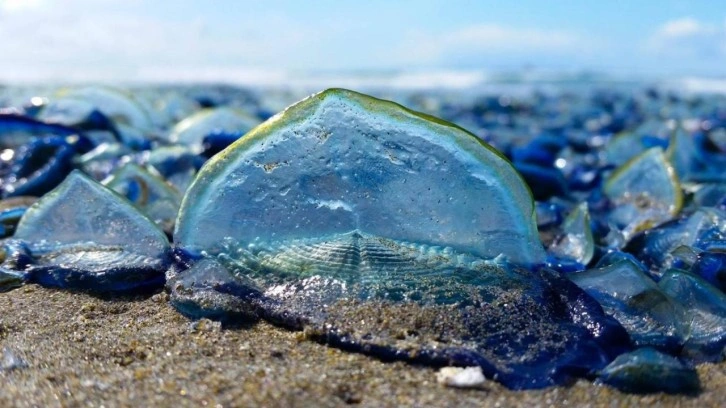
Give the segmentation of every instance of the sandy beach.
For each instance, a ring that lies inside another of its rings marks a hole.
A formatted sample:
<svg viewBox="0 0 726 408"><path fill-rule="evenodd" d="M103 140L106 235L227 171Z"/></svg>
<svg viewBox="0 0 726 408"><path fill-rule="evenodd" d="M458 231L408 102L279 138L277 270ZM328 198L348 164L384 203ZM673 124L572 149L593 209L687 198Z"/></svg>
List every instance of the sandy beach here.
<svg viewBox="0 0 726 408"><path fill-rule="evenodd" d="M436 370L402 363L385 363L363 355L348 353L305 340L303 334L280 329L263 322L246 327L223 328L211 321L192 322L170 307L165 292L143 297L102 299L88 295L30 285L0 295L0 347L2 351L0 407L149 406L202 406L215 407L252 406L279 407L312 406L456 406L469 407L652 406L713 407L726 406L726 364L699 366L703 391L698 396L630 395L582 380L568 387L558 387L535 391L513 392L490 380L482 389L452 389L436 383Z"/></svg>

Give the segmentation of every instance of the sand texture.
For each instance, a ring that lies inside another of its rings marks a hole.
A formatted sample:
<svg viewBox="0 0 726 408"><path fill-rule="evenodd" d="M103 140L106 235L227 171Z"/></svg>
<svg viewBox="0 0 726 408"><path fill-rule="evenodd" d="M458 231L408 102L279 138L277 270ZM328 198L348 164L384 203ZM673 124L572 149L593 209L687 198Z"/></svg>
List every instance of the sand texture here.
<svg viewBox="0 0 726 408"><path fill-rule="evenodd" d="M487 381L483 388L462 390L444 387L436 382L436 370L399 363L385 363L364 355L348 353L306 340L302 334L277 328L263 322L247 327L223 328L211 321L191 322L173 309L164 293L143 297L102 299L85 294L49 289L29 285L0 295L0 407L112 407L121 406L226 407L247 406L284 407L385 406L479 407L592 406L625 407L663 406L726 407L726 364L699 366L703 390L698 396L630 395L582 380L570 386L523 392L510 391L492 381Z"/></svg>

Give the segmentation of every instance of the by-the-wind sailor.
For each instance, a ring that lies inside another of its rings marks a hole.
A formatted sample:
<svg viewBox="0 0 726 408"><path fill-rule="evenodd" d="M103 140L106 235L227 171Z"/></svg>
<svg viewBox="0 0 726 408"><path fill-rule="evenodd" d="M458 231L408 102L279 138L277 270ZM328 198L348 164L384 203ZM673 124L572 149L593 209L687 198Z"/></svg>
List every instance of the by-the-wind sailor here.
<svg viewBox="0 0 726 408"><path fill-rule="evenodd" d="M117 124L127 125L142 130L149 130L153 125L151 118L143 105L132 95L125 91L108 87L84 87L75 89L69 89L61 91L58 98L51 99L48 105L41 111L40 116L44 121L69 125L74 125L86 119L90 110L97 109ZM72 105L73 101L85 102L88 110L78 108L79 105Z"/></svg>
<svg viewBox="0 0 726 408"><path fill-rule="evenodd" d="M182 313L189 316L202 316L223 321L236 320L254 321L258 318L255 302L261 295L260 290L254 282L245 276L231 272L225 267L214 259L202 259L187 266L189 269L167 281L167 285L171 292L171 302Z"/></svg>
<svg viewBox="0 0 726 408"><path fill-rule="evenodd" d="M637 232L668 220L674 216L680 211L683 199L680 185L674 169L667 160L662 149L658 147L653 147L638 155L616 170L606 182L603 187L603 192L613 203L615 207L610 215L611 220L623 230L627 238Z"/></svg>
<svg viewBox="0 0 726 408"><path fill-rule="evenodd" d="M24 280L24 274L22 273L16 272L0 266L0 292L7 291L13 289L22 285ZM1 253L2 257L4 258L4 253Z"/></svg>
<svg viewBox="0 0 726 408"><path fill-rule="evenodd" d="M700 383L696 370L684 364L676 358L659 352L651 348L641 348L629 353L624 354L618 357L601 372L599 380L627 392L644 393L658 392L677 393L694 393L700 390Z"/></svg>
<svg viewBox="0 0 726 408"><path fill-rule="evenodd" d="M628 336L615 322L604 316L593 300L555 273L544 270L534 272L509 264L484 261L443 248L433 248L378 237L355 231L322 239L303 239L256 248L252 251L232 246L216 257L182 261L191 263L192 267L172 277L169 282L173 304L187 316L225 319L231 316L258 316L292 329L304 330L309 338L345 349L372 354L387 359L397 359L435 365L479 365L486 375L516 389L534 388L563 383L603 367L617 352L609 353L607 349L620 351L627 347Z"/></svg>
<svg viewBox="0 0 726 408"><path fill-rule="evenodd" d="M20 219L27 210L37 199L36 197L28 196L19 196L1 200L0 201L0 238L8 237L13 234Z"/></svg>
<svg viewBox="0 0 726 408"><path fill-rule="evenodd" d="M197 154L193 152L190 147L178 146L159 147L149 152L145 163L153 167L158 170L166 181L175 187L178 191L182 192L187 190L197 172L203 163L203 159Z"/></svg>
<svg viewBox="0 0 726 408"><path fill-rule="evenodd" d="M626 131L618 134L610 140L605 147L604 151L607 161L618 166L624 165L626 162L650 148L657 146L664 148L668 146L668 137L673 131L665 121L655 119L651 119L641 124L638 128L631 131Z"/></svg>
<svg viewBox="0 0 726 408"><path fill-rule="evenodd" d="M312 96L258 127L203 166L184 199L175 230L176 263L168 278L174 305L191 317L224 317L225 310L243 315L251 314L290 328L304 330L309 337L335 346L388 358L438 365L478 365L488 375L513 388L535 388L564 382L602 368L630 342L621 325L605 315L595 301L569 281L536 265L544 261L544 252L536 234L532 198L520 177L502 156L460 128L391 103L349 91L334 89Z"/></svg>
<svg viewBox="0 0 726 408"><path fill-rule="evenodd" d="M658 285L664 293L683 304L687 312L686 318L683 323L686 340L681 354L695 361L723 361L726 357L726 295L716 288L698 277L687 272L672 269L665 273Z"/></svg>
<svg viewBox="0 0 726 408"><path fill-rule="evenodd" d="M0 179L0 192L4 198L29 195L39 196L44 194L60 184L73 168L73 158L76 153L82 152L91 147L90 142L83 137L74 136L56 137L38 138L17 150L12 165Z"/></svg>
<svg viewBox="0 0 726 408"><path fill-rule="evenodd" d="M590 218L587 204L583 203L575 207L564 221L562 228L561 235L550 245L549 250L555 256L573 260L582 265L586 265L592 260L595 247L592 232L590 225Z"/></svg>
<svg viewBox="0 0 726 408"><path fill-rule="evenodd" d="M26 144L39 137L52 136L70 136L78 133L76 130L62 125L50 124L38 121L29 117L16 114L0 113L0 149L14 149Z"/></svg>
<svg viewBox="0 0 726 408"><path fill-rule="evenodd" d="M149 136L153 128L153 122L146 108L134 96L124 91L108 87L84 87L82 88L65 90L59 93L58 98L52 99L39 113L39 118L46 122L64 124L64 125L86 127L94 122L100 117L103 127L110 131L125 144L137 148L145 147L148 142L145 138Z"/></svg>
<svg viewBox="0 0 726 408"><path fill-rule="evenodd" d="M238 138L246 133L260 123L259 119L248 114L244 110L225 107L211 108L200 111L181 121L171 130L170 139L173 143L178 143L190 146L200 147L205 137L214 133L221 133L234 135Z"/></svg>
<svg viewBox="0 0 726 408"><path fill-rule="evenodd" d="M636 346L649 346L672 352L677 351L683 342L681 326L685 313L681 305L663 293L655 282L635 263L626 259L602 267L568 275L571 280L598 301L607 313L616 318L626 328Z"/></svg>
<svg viewBox="0 0 726 408"><path fill-rule="evenodd" d="M95 291L141 289L161 286L170 259L168 239L159 228L124 199L105 187L92 180L79 171L73 171L60 186L44 196L27 210L19 223L11 244L6 244L12 259L18 259L18 252L25 261L20 266L18 261L6 261L4 266L24 271L31 281L53 286L72 287Z"/></svg>
<svg viewBox="0 0 726 408"><path fill-rule="evenodd" d="M726 177L722 169L726 163L723 152L707 135L700 132L688 133L680 126L671 138L671 145L667 153L674 166L679 177L684 180L702 182L722 182L726 181Z"/></svg>
<svg viewBox="0 0 726 408"><path fill-rule="evenodd" d="M704 206L711 206L709 207L717 206L722 203L726 203L726 182L716 182L714 183L706 183L699 185L698 190L694 192L693 199L693 204L703 207Z"/></svg>
<svg viewBox="0 0 726 408"><path fill-rule="evenodd" d="M723 290L726 286L726 257L723 250L723 237L726 232L726 213L718 208L700 208L692 213L638 234L629 241L624 249L634 254L650 268L653 275L660 276L666 268L671 266L690 270Z"/></svg>
<svg viewBox="0 0 726 408"><path fill-rule="evenodd" d="M134 163L127 163L117 171L107 180L103 184L120 194L124 196L161 228L171 234L176 216L181 202L181 194L171 185L166 182L153 168L149 169L144 168Z"/></svg>
<svg viewBox="0 0 726 408"><path fill-rule="evenodd" d="M80 156L74 158L74 164L85 173L97 180L102 180L108 177L118 168L131 159L132 150L127 146L120 143L112 142L102 143L92 150Z"/></svg>

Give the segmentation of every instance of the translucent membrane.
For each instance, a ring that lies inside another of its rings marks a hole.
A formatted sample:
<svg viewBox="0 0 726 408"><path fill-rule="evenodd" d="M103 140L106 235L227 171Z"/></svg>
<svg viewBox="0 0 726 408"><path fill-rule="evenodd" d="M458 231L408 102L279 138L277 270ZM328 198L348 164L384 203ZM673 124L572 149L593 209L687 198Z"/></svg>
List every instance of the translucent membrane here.
<svg viewBox="0 0 726 408"><path fill-rule="evenodd" d="M187 250L219 253L224 240L236 242L241 247L263 243L336 235L356 230L377 236L428 245L448 246L460 252L482 257L504 256L516 263L529 264L542 262L544 252L537 236L531 195L520 177L501 155L465 131L451 124L406 109L396 104L345 90L335 89L320 93L298 103L252 131L206 164L187 193L178 219L175 242Z"/></svg>

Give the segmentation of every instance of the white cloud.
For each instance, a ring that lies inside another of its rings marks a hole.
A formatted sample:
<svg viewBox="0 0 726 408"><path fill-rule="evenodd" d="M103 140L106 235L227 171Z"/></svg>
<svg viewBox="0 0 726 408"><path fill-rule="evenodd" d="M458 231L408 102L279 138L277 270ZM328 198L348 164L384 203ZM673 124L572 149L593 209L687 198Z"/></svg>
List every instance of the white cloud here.
<svg viewBox="0 0 726 408"><path fill-rule="evenodd" d="M670 21L663 24L656 32L656 36L663 38L673 38L690 37L690 36L707 34L708 35L718 33L718 28L713 25L703 23L691 17L685 17L680 19Z"/></svg>
<svg viewBox="0 0 726 408"><path fill-rule="evenodd" d="M658 57L713 59L726 57L726 24L722 25L710 24L691 17L684 17L674 20L668 21L661 25L645 42L645 50Z"/></svg>

